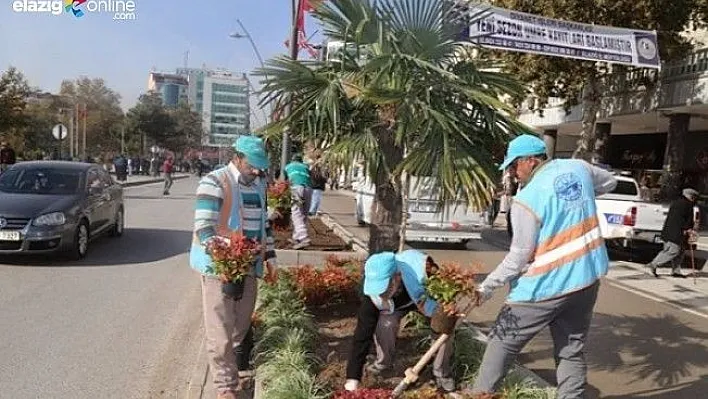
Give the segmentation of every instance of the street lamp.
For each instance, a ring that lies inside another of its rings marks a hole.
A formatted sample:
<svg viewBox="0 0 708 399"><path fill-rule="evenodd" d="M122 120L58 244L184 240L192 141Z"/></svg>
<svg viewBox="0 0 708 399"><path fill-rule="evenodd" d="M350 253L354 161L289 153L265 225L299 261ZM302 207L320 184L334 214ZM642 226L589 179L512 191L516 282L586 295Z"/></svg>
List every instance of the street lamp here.
<svg viewBox="0 0 708 399"><path fill-rule="evenodd" d="M265 68L264 62L262 57L255 43L252 38L252 37L248 31L238 18L236 21L241 29L242 33L238 32L233 32L229 35L231 38L238 39L246 38L250 43L260 63L262 68Z"/></svg>

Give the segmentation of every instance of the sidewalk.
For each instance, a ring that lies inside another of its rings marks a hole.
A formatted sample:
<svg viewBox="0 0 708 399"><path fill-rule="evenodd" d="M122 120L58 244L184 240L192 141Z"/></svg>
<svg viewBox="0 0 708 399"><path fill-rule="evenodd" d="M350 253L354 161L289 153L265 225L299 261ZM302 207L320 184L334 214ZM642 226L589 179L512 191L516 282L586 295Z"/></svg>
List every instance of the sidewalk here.
<svg viewBox="0 0 708 399"><path fill-rule="evenodd" d="M130 187L140 185L162 182L165 180L162 176L157 177L142 175L134 175L130 176L127 176L127 182L118 182L124 187ZM191 174L183 173L175 173L172 180L178 180L188 178ZM115 175L112 175L115 181Z"/></svg>

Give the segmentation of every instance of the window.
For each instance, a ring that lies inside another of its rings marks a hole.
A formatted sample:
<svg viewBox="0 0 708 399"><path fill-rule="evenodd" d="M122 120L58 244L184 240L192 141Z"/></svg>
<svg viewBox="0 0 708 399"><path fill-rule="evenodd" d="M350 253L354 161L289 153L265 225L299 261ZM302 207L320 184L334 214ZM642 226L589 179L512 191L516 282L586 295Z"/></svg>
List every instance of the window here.
<svg viewBox="0 0 708 399"><path fill-rule="evenodd" d="M3 173L0 177L0 191L8 193L33 194L46 195L66 195L75 194L78 190L81 174L79 170L51 168L29 168L17 167Z"/></svg>
<svg viewBox="0 0 708 399"><path fill-rule="evenodd" d="M636 196L638 193L636 185L632 182L619 180L617 186L612 192L612 194L616 194Z"/></svg>
<svg viewBox="0 0 708 399"><path fill-rule="evenodd" d="M113 186L114 182L111 176L108 172L103 169L98 169L98 172L102 183L103 183L104 187L108 187Z"/></svg>
<svg viewBox="0 0 708 399"><path fill-rule="evenodd" d="M87 172L87 182L86 186L87 190L93 188L103 187L103 183L101 181L100 176L97 169L92 169Z"/></svg>

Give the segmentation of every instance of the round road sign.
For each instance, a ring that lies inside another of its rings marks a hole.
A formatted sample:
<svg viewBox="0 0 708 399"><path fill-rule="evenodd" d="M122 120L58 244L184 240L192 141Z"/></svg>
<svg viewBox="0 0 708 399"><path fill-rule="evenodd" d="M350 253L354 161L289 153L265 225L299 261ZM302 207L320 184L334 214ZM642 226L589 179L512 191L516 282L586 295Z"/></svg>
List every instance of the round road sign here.
<svg viewBox="0 0 708 399"><path fill-rule="evenodd" d="M68 131L66 127L62 124L58 124L53 127L52 132L53 137L58 140L63 140L67 137L68 133Z"/></svg>

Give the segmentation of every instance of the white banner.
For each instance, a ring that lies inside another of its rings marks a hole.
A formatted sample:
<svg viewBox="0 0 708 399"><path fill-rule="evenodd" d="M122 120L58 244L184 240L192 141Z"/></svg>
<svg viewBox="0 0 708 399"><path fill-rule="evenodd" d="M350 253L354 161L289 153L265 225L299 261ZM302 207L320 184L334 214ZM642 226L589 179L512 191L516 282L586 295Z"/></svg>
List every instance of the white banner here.
<svg viewBox="0 0 708 399"><path fill-rule="evenodd" d="M572 22L548 18L531 14L483 5L470 6L469 12L473 20L469 29L469 37L471 41L484 47L544 55L631 65L639 67L660 69L660 64L656 32L603 26Z"/></svg>

